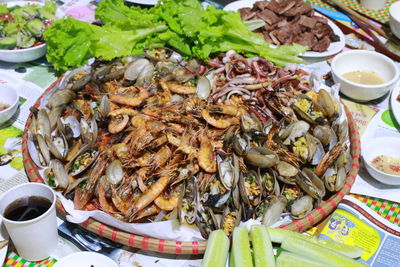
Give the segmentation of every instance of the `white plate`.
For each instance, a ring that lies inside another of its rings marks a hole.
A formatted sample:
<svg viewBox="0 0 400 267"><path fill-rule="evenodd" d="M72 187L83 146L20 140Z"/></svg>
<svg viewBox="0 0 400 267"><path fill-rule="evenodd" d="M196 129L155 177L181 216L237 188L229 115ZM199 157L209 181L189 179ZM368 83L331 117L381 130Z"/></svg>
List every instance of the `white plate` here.
<svg viewBox="0 0 400 267"><path fill-rule="evenodd" d="M328 50L324 52L320 52L308 51L301 55L303 57L314 58L331 56L341 51L345 46L345 37L343 33L331 20L324 16L318 13L315 13L316 16L319 16L327 18L328 22L328 24L332 29L335 34L339 36L340 40L336 42L332 42L328 48ZM238 11L239 9L248 7L249 8L253 7L254 3L259 0L238 0L240 1L235 1L225 6L226 7L222 10L229 11Z"/></svg>
<svg viewBox="0 0 400 267"><path fill-rule="evenodd" d="M138 4L145 5L156 5L158 1L159 0L125 0L126 2Z"/></svg>
<svg viewBox="0 0 400 267"><path fill-rule="evenodd" d="M400 93L400 83L397 83L395 87L392 90L390 102L390 108L398 124L399 123L400 125L400 102L396 100L397 97Z"/></svg>

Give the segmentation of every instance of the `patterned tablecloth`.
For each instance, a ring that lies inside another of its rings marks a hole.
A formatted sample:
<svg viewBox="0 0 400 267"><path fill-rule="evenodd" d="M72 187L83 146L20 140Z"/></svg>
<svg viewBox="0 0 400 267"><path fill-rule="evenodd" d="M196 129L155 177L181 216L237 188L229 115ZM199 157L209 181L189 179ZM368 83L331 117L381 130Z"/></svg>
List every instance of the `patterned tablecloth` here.
<svg viewBox="0 0 400 267"><path fill-rule="evenodd" d="M345 5L371 18L378 21L383 23L387 23L389 20L389 9L390 5L399 0L387 0L387 2L385 8L378 10L373 10L365 8L361 6L359 0L341 0ZM330 5L325 2L327 1L317 0L307 0L305 1L310 2L314 5L325 8L335 10Z"/></svg>

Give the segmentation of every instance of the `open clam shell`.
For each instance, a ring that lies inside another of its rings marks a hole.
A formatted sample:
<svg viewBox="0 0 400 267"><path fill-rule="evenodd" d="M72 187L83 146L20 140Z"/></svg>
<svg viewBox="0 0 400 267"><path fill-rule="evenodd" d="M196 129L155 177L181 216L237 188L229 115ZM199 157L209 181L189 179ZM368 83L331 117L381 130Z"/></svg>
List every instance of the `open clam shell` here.
<svg viewBox="0 0 400 267"><path fill-rule="evenodd" d="M94 147L89 145L85 145L87 146L82 147L80 151L73 157L67 165L66 168L70 173L72 176L76 176L82 173L83 172L90 166L94 163L97 158L99 154L98 150Z"/></svg>

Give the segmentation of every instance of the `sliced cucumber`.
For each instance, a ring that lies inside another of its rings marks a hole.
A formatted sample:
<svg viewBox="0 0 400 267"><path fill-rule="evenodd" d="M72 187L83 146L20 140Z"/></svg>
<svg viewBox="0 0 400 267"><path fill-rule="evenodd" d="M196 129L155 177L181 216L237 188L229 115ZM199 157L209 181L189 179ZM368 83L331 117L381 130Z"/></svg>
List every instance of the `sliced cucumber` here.
<svg viewBox="0 0 400 267"><path fill-rule="evenodd" d="M251 267L253 266L252 257L250 249L250 244L248 234L246 227L242 226L244 227L236 227L233 232L232 245L232 250L234 262L234 266L241 267Z"/></svg>
<svg viewBox="0 0 400 267"><path fill-rule="evenodd" d="M45 28L45 26L43 22L41 20L37 19L34 19L30 21L26 24L26 30L27 28L28 32L34 36L41 36Z"/></svg>
<svg viewBox="0 0 400 267"><path fill-rule="evenodd" d="M2 37L4 38L0 38L0 49L11 49L15 47L17 43L17 41L16 37Z"/></svg>
<svg viewBox="0 0 400 267"><path fill-rule="evenodd" d="M228 238L223 230L214 230L210 235L207 242L207 246L201 266L204 267L225 267L226 263L229 253L229 246L230 246Z"/></svg>
<svg viewBox="0 0 400 267"><path fill-rule="evenodd" d="M361 266L368 266L364 264L344 255L337 252L333 250L323 247L320 245L311 242L307 240L297 238L289 237L283 241L281 247L286 250L293 253L312 259L319 261L328 265L336 266L340 267L345 266L350 266L354 267Z"/></svg>
<svg viewBox="0 0 400 267"><path fill-rule="evenodd" d="M276 262L277 266L278 267L298 267L302 266L313 267L327 267L332 266L326 264L309 259L303 257L289 252L282 251L278 257Z"/></svg>
<svg viewBox="0 0 400 267"><path fill-rule="evenodd" d="M253 248L254 264L255 267L275 267L275 261L272 244L269 235L268 231L266 227L262 225L254 225L251 227L250 236Z"/></svg>
<svg viewBox="0 0 400 267"><path fill-rule="evenodd" d="M277 228L267 228L270 235L272 242L277 243L281 243L287 238L292 237L302 239L323 246L323 247L331 249L344 255L353 258L359 258L362 254L362 249L358 247L351 246L341 243L330 240L326 240L306 235L291 231L281 229Z"/></svg>

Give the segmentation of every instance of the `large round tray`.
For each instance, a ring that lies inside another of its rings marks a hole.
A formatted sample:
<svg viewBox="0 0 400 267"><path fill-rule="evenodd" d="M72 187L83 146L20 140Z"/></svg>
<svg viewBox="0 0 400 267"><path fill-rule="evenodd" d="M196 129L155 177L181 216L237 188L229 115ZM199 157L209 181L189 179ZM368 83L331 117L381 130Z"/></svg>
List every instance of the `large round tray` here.
<svg viewBox="0 0 400 267"><path fill-rule="evenodd" d="M157 251L161 253L178 254L203 254L206 247L206 241L181 241L158 239L136 235L131 233L125 232L90 218L79 225L84 228L101 236L124 245L145 250ZM322 203L311 212L304 219L295 220L291 223L280 227L284 229L301 232L306 230L322 221L326 217L334 210L345 195L349 193L350 189L353 184L359 170L360 150L360 143L359 134L351 114L345 105L345 111L348 119L350 140L351 144L350 150L352 157L352 162L351 169L346 179L344 187L338 192ZM26 123L22 138L22 148L24 167L28 177L31 182L45 182L38 171L39 169L32 160L29 153L27 144L28 128L31 124L32 114L30 114ZM56 81L47 89L37 101L34 106L38 108L43 97L60 82ZM57 201L57 210L59 215L65 216L66 212L63 207L60 201Z"/></svg>

